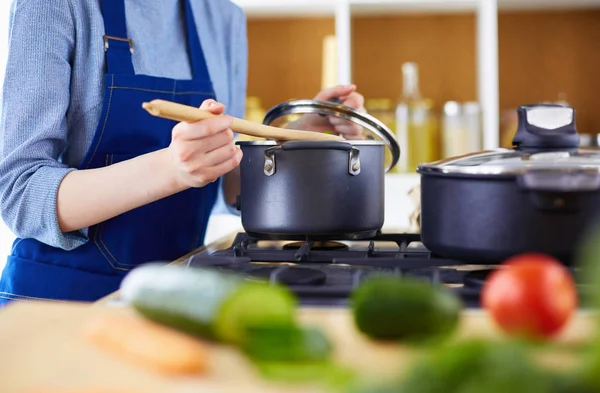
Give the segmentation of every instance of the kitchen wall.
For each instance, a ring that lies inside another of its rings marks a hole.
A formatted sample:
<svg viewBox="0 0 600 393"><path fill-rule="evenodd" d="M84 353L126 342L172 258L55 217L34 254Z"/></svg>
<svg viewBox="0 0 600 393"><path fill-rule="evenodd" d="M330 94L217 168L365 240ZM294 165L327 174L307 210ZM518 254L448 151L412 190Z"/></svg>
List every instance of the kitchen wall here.
<svg viewBox="0 0 600 393"><path fill-rule="evenodd" d="M521 104L564 98L577 109L579 130L588 133L600 131L600 97L597 93L600 88L598 72L600 68L600 10L580 10L576 11L540 11L500 12L499 20L500 109L504 111ZM476 100L475 29L475 16L471 14L441 14L437 15L400 15L354 18L352 55L353 65L353 80L367 97L397 98L402 89L401 64L405 61L415 61L419 64L422 93L439 104L449 100ZM330 18L323 19L249 20L250 66L249 94L260 96L266 108L296 96L309 97L320 88L321 76L322 38L334 32L334 21Z"/></svg>
<svg viewBox="0 0 600 393"><path fill-rule="evenodd" d="M334 34L334 22L332 18L317 18L313 19L298 19L252 20L248 22L249 67L248 88L249 94L260 97L265 105L272 106L284 100L292 98L305 98L314 96L321 88L322 56L323 39L326 35Z"/></svg>

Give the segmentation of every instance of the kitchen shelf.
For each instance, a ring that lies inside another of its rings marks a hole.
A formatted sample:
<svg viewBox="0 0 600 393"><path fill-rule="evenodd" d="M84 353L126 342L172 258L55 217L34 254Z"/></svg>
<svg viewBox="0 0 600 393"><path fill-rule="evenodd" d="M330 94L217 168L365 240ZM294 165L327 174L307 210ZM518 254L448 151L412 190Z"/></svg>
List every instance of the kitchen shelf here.
<svg viewBox="0 0 600 393"><path fill-rule="evenodd" d="M303 0L288 0L284 1L276 0L231 0L236 4L243 8L249 18L298 17L313 17L334 16L339 6L350 6L354 15L363 15L395 12L402 13L430 13L463 12L475 11L480 0Z"/></svg>
<svg viewBox="0 0 600 393"><path fill-rule="evenodd" d="M333 16L338 0L245 0L230 0L245 11L246 15L251 18L296 17L305 17L309 16L314 17Z"/></svg>
<svg viewBox="0 0 600 393"><path fill-rule="evenodd" d="M394 13L410 14L413 13L440 13L473 12L477 10L480 0L374 0L349 0L353 15L378 15Z"/></svg>
<svg viewBox="0 0 600 393"><path fill-rule="evenodd" d="M231 0L244 9L249 18L319 17L329 17L335 19L335 33L337 41L338 84L352 84L352 17L359 15L367 15L424 13L473 12L476 17L476 63L477 99L482 108L483 149L491 149L499 147L499 72L498 49L498 10L570 9L593 8L600 8L600 0L284 0Z"/></svg>
<svg viewBox="0 0 600 393"><path fill-rule="evenodd" d="M600 0L498 0L498 7L500 11L540 10L564 10L587 9L600 8Z"/></svg>
<svg viewBox="0 0 600 393"><path fill-rule="evenodd" d="M249 18L256 17L298 17L309 14L334 16L335 24L335 35L337 39L337 84L352 84L352 17L356 15L382 12L389 13L392 9L401 12L417 11L428 12L468 11L476 13L477 49L477 72L478 100L482 109L483 148L487 149L499 147L499 116L498 103L499 99L498 68L497 0L285 0L232 0L245 10Z"/></svg>
<svg viewBox="0 0 600 393"><path fill-rule="evenodd" d="M481 0L284 0L231 0L245 10L248 17L253 18L318 17L335 16L336 8L341 4L350 5L353 15L385 14L396 13L432 13L465 12L476 11ZM567 9L600 8L600 0L497 0L499 10L538 10Z"/></svg>

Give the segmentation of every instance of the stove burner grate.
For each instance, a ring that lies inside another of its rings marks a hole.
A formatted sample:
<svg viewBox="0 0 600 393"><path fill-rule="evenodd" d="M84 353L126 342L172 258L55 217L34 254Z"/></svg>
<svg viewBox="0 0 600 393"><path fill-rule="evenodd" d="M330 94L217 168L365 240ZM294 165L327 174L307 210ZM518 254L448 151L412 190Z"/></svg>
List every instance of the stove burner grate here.
<svg viewBox="0 0 600 393"><path fill-rule="evenodd" d="M262 267L251 269L246 273L246 276L267 280L273 283L281 283L289 286L302 285L322 285L326 283L326 274L322 271L313 268L297 267L287 265L283 265L278 267Z"/></svg>
<svg viewBox="0 0 600 393"><path fill-rule="evenodd" d="M419 234L378 234L372 238L359 240L351 239L343 239L323 241L308 239L293 242L252 237L245 233L239 233L229 248L215 251L205 251L188 258L187 267L201 266L239 273L250 279L260 279L284 285L297 295L301 305L336 305L347 306L349 298L356 287L372 275L383 274L414 278L445 287L459 295L467 307L479 307L479 294L490 266L480 266L470 270L464 268L468 265L462 261L446 259L433 255L421 244Z"/></svg>
<svg viewBox="0 0 600 393"><path fill-rule="evenodd" d="M324 250L344 250L348 249L348 246L344 244L339 242L325 241L317 241L310 244L310 249L313 250L323 251ZM306 242L298 242L288 243L283 245L283 249L299 249L307 245L308 241Z"/></svg>

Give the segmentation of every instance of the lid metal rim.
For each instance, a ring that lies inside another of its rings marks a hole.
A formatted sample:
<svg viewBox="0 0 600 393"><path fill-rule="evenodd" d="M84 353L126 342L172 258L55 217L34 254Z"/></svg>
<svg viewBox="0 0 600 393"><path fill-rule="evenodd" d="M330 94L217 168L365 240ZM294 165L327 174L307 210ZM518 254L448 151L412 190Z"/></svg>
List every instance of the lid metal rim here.
<svg viewBox="0 0 600 393"><path fill-rule="evenodd" d="M276 119L286 115L295 114L321 114L346 119L371 131L379 137L389 149L392 154L392 161L388 168L386 168L386 172L395 166L399 160L401 152L400 147L393 134L386 125L371 115L353 109L344 105L328 101L312 100L293 100L278 105L270 109L266 114L263 123L268 126Z"/></svg>
<svg viewBox="0 0 600 393"><path fill-rule="evenodd" d="M476 167L446 167L442 168L436 167L424 166L418 165L418 172L422 174L428 174L426 173L449 175L457 174L464 175L471 175L475 176L479 175L483 176L500 175L514 175L516 176L531 172L541 173L539 172L550 173L564 174L575 173L580 173L584 172L592 174L600 174L600 167L594 165L586 166L584 165L576 167L550 167L510 168L499 166L489 166L484 168L480 166Z"/></svg>
<svg viewBox="0 0 600 393"><path fill-rule="evenodd" d="M235 143L236 145L251 146L272 146L284 143L288 141L285 141L278 143L277 141L269 140L259 140L255 141L236 141ZM348 144L361 146L362 145L385 145L385 141L367 140L343 140L338 143L348 143ZM315 143L324 142L316 140ZM325 142L331 143L331 141L327 141Z"/></svg>

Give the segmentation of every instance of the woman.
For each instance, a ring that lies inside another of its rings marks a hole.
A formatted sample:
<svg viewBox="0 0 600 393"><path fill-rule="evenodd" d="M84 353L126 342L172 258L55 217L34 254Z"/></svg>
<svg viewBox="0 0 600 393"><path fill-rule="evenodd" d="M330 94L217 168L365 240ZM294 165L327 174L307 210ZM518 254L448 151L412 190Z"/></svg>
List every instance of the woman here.
<svg viewBox="0 0 600 393"><path fill-rule="evenodd" d="M0 146L0 197L2 218L17 236L0 281L1 302L17 299L49 299L91 302L118 289L122 277L132 268L144 262L175 259L202 245L208 219L222 186L225 200L231 206L239 189L238 168L243 153L234 144L227 115L187 125L149 116L142 108L142 103L155 99L165 99L243 118L246 93L247 59L245 17L242 11L228 0L52 0L14 0L11 13L9 53L3 93ZM363 100L353 86L340 86L319 92L316 99L342 98L349 107L362 108ZM349 138L359 137L360 129L345 123L327 124L328 118L302 118L302 127L320 130L326 125Z"/></svg>

